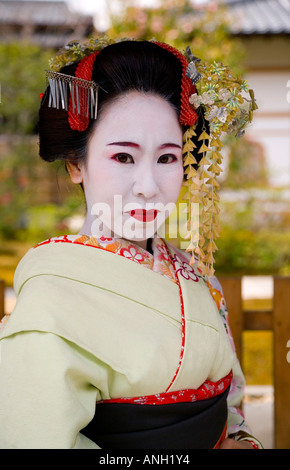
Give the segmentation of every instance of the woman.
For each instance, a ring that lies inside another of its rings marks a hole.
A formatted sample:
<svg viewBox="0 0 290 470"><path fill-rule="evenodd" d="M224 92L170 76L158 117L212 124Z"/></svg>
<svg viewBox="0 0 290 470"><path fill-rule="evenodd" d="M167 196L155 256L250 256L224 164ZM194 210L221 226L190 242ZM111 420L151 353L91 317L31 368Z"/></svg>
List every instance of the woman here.
<svg viewBox="0 0 290 470"><path fill-rule="evenodd" d="M18 298L15 309L1 333L1 411L0 442L2 448L103 448L107 449L218 448L258 448L260 444L250 433L237 407L242 397L243 377L234 350L227 322L227 312L218 281L202 273L206 270L212 275L210 255L202 259L202 248L195 243L196 227L191 228L191 249L201 256L199 262L158 238L158 231L177 201L183 180L197 186L197 162L205 157L204 150L193 156L195 132L202 137L204 149L208 143L207 124L199 107L191 104L189 100L196 98L196 84L200 77L197 67L200 60L189 54L190 63L181 53L167 45L151 42L123 41L109 45L92 40L89 45L71 44L57 60L59 67L47 73L50 84L42 100L39 123L40 155L45 161L64 160L73 183L82 184L87 206L86 218L79 234L49 239L30 250L20 263L15 275L15 287ZM197 193L194 186L189 186L193 203ZM216 229L211 217L211 234Z"/></svg>

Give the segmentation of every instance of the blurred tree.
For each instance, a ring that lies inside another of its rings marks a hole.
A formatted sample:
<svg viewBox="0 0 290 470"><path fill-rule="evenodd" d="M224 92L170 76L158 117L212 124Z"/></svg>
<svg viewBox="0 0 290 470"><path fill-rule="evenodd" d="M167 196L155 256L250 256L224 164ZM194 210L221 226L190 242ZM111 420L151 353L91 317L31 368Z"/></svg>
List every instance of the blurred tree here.
<svg viewBox="0 0 290 470"><path fill-rule="evenodd" d="M48 59L53 55L53 51L45 51L38 46L27 43L18 42L16 43L0 44L0 73L1 93L0 116L0 125L1 133L14 133L19 135L36 133L36 129L39 104L39 94L45 89L45 80L43 72L48 66Z"/></svg>
<svg viewBox="0 0 290 470"><path fill-rule="evenodd" d="M258 143L248 139L246 137L242 139L237 139L233 137L228 137L228 167L226 172L226 176L222 183L223 188L239 189L241 188L245 189L253 187L258 188L264 188L269 187L268 175L263 147Z"/></svg>
<svg viewBox="0 0 290 470"><path fill-rule="evenodd" d="M48 60L54 55L54 51L44 50L40 47L24 42L0 44L0 77L1 89L0 114L0 239L22 239L29 238L32 230L34 238L44 235L44 223L39 224L38 231L32 225L32 210L36 211L36 206L43 207L45 203L49 209L42 209L43 218L57 221L58 228L64 213L67 217L68 211L57 207L65 200L66 207L75 209L76 203L72 206L70 201L66 201L72 195L68 192L62 200L58 188L58 176L55 165L47 165L38 157L38 147L36 134L40 101L39 94L45 91L46 83L44 70L48 68ZM47 233L51 233L56 228L51 224ZM50 204L55 204L53 218Z"/></svg>
<svg viewBox="0 0 290 470"><path fill-rule="evenodd" d="M58 233L67 232L68 228L66 219L76 213L84 213L82 191L74 185L69 183L69 179L62 162L46 163L41 160L38 155L37 136L6 136L5 143L1 145L0 160L0 239L15 240L31 240L33 244L50 236L57 231Z"/></svg>
<svg viewBox="0 0 290 470"><path fill-rule="evenodd" d="M190 45L194 54L207 61L214 60L227 63L236 73L240 73L243 69L244 50L239 41L231 37L229 29L229 18L226 6L214 2L201 6L195 5L193 1L187 0L161 0L155 8L136 7L134 0L128 0L124 2L121 14L111 14L111 27L107 30L108 37L132 37L147 40L153 38L162 42L166 42L180 49Z"/></svg>
<svg viewBox="0 0 290 470"><path fill-rule="evenodd" d="M26 209L32 201L31 197L35 191L35 183L37 179L36 170L36 157L35 147L29 139L25 139L24 136L14 136L7 139L0 155L0 235L5 238L15 238L18 230L22 229L27 225L26 214Z"/></svg>

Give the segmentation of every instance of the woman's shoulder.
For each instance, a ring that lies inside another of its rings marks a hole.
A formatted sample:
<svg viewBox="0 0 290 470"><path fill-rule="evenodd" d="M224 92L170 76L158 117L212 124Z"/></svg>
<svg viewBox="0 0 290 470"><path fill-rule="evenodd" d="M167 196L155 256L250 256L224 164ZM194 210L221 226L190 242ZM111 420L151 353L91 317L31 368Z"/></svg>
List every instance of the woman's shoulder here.
<svg viewBox="0 0 290 470"><path fill-rule="evenodd" d="M23 265L29 264L31 259L36 259L40 256L43 256L44 250L38 250L38 248L55 245L55 244L62 243L74 243L78 237L77 235L61 235L63 236L59 236L51 237L39 242L31 247L24 255L21 259L17 266L16 271L20 269Z"/></svg>
<svg viewBox="0 0 290 470"><path fill-rule="evenodd" d="M78 245L99 246L97 240L85 235L75 234L67 234L51 237L39 242L33 246L29 249L21 260L17 268L23 264L27 263L31 258L36 259L48 257L53 256L53 252L57 257L62 250L59 248L62 246L73 245L77 246ZM58 249L55 249L56 245L58 246Z"/></svg>

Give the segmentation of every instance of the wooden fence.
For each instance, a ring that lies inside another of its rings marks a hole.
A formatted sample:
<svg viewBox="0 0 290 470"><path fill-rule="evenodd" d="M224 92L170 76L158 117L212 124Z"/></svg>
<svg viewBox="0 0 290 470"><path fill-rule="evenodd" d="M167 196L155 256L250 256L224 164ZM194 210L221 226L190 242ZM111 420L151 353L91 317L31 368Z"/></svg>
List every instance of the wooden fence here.
<svg viewBox="0 0 290 470"><path fill-rule="evenodd" d="M238 356L241 362L243 353L242 334L244 330L269 330L273 331L273 341L274 406L274 445L276 449L290 449L290 365L289 361L290 339L290 277L274 277L274 289L273 308L268 311L243 311L242 298L242 281L241 277L225 277L219 279L223 288L229 312L229 317L230 325L234 338ZM0 320L4 314L4 282L0 280Z"/></svg>
<svg viewBox="0 0 290 470"><path fill-rule="evenodd" d="M239 277L226 277L219 279L222 285L229 313L229 320L235 343L238 356L242 364L243 351L242 336L243 330L269 330L273 331L273 358L274 392L274 447L277 449L290 449L290 364L287 360L287 353L289 361L290 319L290 277L274 277L274 286L273 309L266 311L243 311L241 282L243 280Z"/></svg>

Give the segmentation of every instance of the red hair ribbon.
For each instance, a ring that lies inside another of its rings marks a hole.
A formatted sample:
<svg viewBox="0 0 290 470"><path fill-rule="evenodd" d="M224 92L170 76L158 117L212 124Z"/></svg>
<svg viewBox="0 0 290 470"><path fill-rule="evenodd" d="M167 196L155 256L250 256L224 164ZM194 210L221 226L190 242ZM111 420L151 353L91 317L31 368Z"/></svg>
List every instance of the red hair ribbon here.
<svg viewBox="0 0 290 470"><path fill-rule="evenodd" d="M170 52L178 58L182 65L182 72L181 95L181 109L179 118L180 124L188 126L193 126L196 122L198 118L196 111L192 109L189 102L189 98L191 94L196 93L196 87L192 83L189 77L186 76L187 66L188 68L188 62L183 54L179 51L173 47L167 44L159 42L154 42L154 43Z"/></svg>
<svg viewBox="0 0 290 470"><path fill-rule="evenodd" d="M77 68L75 73L75 77L89 81L93 80L92 79L93 66L95 61L96 56L99 54L99 50L83 58L79 64ZM89 124L89 117L84 114L78 114L77 109L74 113L72 99L70 96L70 100L68 114L68 121L71 128L73 130L83 131L86 130ZM81 94L82 90L80 90L79 103L80 101L80 108L84 107L82 98Z"/></svg>
<svg viewBox="0 0 290 470"><path fill-rule="evenodd" d="M183 54L178 50L167 44L159 42L155 42L153 43L167 50L178 58L182 65L181 101L181 108L179 120L182 125L191 126L195 124L198 118L196 111L192 109L189 102L189 98L191 94L196 93L196 88L192 83L189 77L186 76L186 71L188 66L188 62ZM75 77L89 81L91 81L94 62L96 57L100 51L96 51L80 61L75 73ZM72 100L70 96L70 100L68 114L68 121L71 128L73 130L83 131L87 129L89 122L89 117L78 113L76 109L74 112ZM79 97L80 107L84 106L82 102L82 96ZM79 94L81 95L81 89Z"/></svg>

